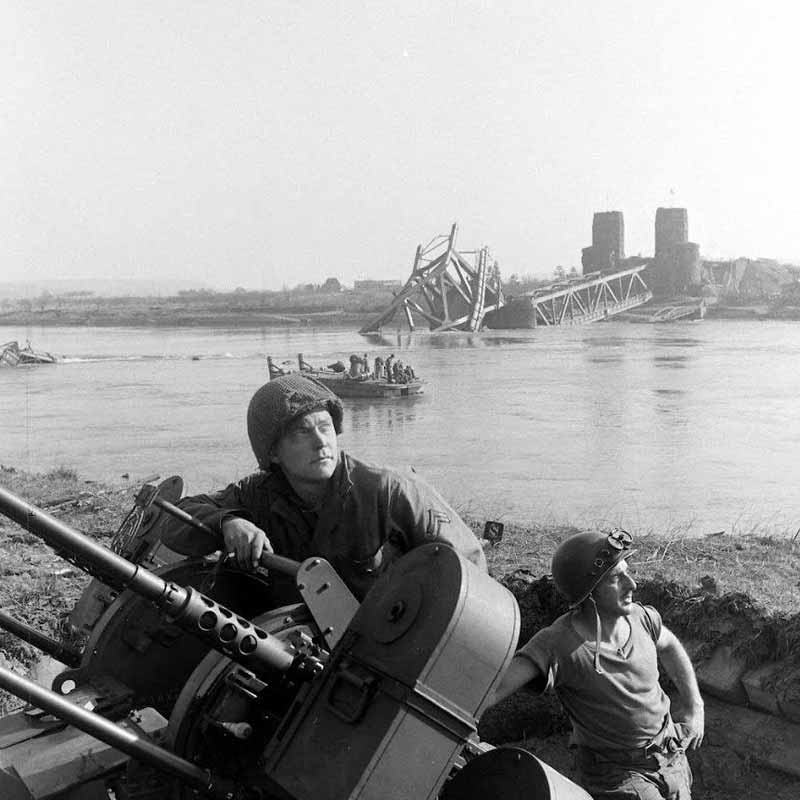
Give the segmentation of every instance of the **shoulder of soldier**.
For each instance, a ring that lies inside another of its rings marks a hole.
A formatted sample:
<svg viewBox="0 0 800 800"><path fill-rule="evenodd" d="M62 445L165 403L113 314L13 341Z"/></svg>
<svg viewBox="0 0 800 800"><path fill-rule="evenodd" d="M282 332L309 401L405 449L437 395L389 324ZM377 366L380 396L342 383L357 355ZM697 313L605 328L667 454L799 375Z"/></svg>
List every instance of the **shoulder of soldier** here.
<svg viewBox="0 0 800 800"><path fill-rule="evenodd" d="M365 482L391 484L404 480L404 472L398 468L377 465L357 459L348 453L342 452L343 461L348 475L353 483L361 484ZM409 475L412 474L409 468Z"/></svg>
<svg viewBox="0 0 800 800"><path fill-rule="evenodd" d="M259 470L240 479L237 484L241 489L260 488L268 484L275 475L269 470Z"/></svg>
<svg viewBox="0 0 800 800"><path fill-rule="evenodd" d="M537 649L551 651L557 650L559 645L564 643L566 638L576 637L577 634L570 622L570 618L573 612L570 611L557 618L548 625L539 629L525 644L521 649Z"/></svg>
<svg viewBox="0 0 800 800"><path fill-rule="evenodd" d="M634 617L647 631L654 641L658 641L663 625L662 617L655 607L636 602L634 605Z"/></svg>
<svg viewBox="0 0 800 800"><path fill-rule="evenodd" d="M271 482L274 478L273 474L269 470L265 471L260 470L244 477L229 485L223 492L228 495L239 498L240 501L247 505L251 504L256 498L263 498L266 493Z"/></svg>
<svg viewBox="0 0 800 800"><path fill-rule="evenodd" d="M386 491L393 497L405 496L412 504L418 501L444 507L446 503L438 491L411 467L379 466L362 461L346 453L343 453L344 462L350 481L361 490L370 489L381 492Z"/></svg>

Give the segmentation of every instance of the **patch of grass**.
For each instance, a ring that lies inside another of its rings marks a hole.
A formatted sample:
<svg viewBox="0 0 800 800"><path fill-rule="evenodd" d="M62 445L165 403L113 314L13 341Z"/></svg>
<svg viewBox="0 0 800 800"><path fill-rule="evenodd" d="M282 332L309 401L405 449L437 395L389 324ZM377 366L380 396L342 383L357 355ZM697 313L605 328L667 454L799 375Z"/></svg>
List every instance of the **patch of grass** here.
<svg viewBox="0 0 800 800"><path fill-rule="evenodd" d="M60 557L39 538L0 513L0 607L16 619L59 641L64 641L70 632L65 620L90 579L88 575ZM0 466L0 485L30 503L45 509L48 513L77 530L107 543L132 505L137 486L118 487L86 482L71 468L61 467L45 474L29 473L6 466ZM39 656L39 651L0 629L0 662L20 673L25 673ZM20 701L0 692L0 715L20 705Z"/></svg>
<svg viewBox="0 0 800 800"><path fill-rule="evenodd" d="M78 481L79 477L77 471L73 468L62 465L57 467L56 467L45 474L45 478L51 480Z"/></svg>

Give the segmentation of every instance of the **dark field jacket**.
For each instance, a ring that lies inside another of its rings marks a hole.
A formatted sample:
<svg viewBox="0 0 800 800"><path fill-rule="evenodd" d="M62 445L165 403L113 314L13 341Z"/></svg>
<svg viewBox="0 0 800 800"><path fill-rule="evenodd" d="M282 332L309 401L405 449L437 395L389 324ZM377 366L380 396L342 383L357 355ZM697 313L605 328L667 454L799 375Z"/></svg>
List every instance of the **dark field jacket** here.
<svg viewBox="0 0 800 800"><path fill-rule="evenodd" d="M328 493L318 513L306 511L280 469L276 467L253 474L214 494L183 498L178 505L219 533L215 541L178 521L170 522L162 539L170 548L186 555L204 555L222 547L221 525L226 518L237 517L249 520L267 533L275 553L299 561L317 555L329 561L360 602L378 576L399 556L420 545L437 541L450 545L485 572L486 562L482 548L473 532L431 486L415 475L369 465L342 452Z"/></svg>

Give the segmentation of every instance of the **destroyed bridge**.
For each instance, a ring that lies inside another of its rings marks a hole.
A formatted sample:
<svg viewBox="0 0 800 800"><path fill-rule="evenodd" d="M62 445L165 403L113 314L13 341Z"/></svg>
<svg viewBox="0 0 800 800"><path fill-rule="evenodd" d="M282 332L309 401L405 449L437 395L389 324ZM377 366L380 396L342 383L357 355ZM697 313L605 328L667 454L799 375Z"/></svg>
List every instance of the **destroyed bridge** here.
<svg viewBox="0 0 800 800"><path fill-rule="evenodd" d="M419 318L434 332L454 330L475 332L483 328L530 328L585 323L604 319L650 301L652 296L641 275L646 265L636 266L617 271L595 272L545 286L507 300L503 294L497 262L491 258L488 246L477 250L459 252L456 247L457 224L453 224L449 235L436 237L427 245L417 247L410 277L385 310L361 328L361 334L378 332L393 321L398 311L402 310L409 328L415 330Z"/></svg>

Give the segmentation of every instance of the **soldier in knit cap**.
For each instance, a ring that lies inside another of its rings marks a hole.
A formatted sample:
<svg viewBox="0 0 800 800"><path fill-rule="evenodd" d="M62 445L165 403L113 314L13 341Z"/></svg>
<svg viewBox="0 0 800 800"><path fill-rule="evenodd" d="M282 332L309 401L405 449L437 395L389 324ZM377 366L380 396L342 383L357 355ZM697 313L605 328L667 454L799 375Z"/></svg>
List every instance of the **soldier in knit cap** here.
<svg viewBox="0 0 800 800"><path fill-rule="evenodd" d="M241 568L257 568L262 552L272 552L300 561L315 555L328 560L359 601L391 562L415 547L435 540L451 546L482 569L486 568L484 552L472 531L432 487L415 475L369 465L340 450L337 437L342 430L343 410L340 398L314 379L294 372L271 380L253 395L247 413L248 436L260 470L214 494L183 498L179 506L218 533L213 539L176 520L170 521L161 539L172 549L184 555L203 555L219 550L234 555ZM276 574L272 578L280 602L298 602L293 583Z"/></svg>

